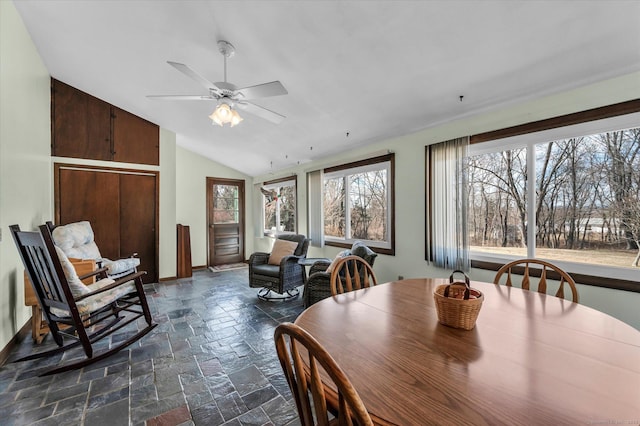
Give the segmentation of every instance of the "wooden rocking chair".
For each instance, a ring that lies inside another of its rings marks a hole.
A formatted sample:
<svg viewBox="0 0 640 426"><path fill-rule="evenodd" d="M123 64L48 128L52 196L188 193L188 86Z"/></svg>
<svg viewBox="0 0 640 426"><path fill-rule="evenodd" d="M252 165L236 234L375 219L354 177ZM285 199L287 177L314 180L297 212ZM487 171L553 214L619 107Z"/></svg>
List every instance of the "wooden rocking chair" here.
<svg viewBox="0 0 640 426"><path fill-rule="evenodd" d="M65 363L45 372L41 376L53 374L83 367L104 359L133 343L151 331L157 324L153 323L145 295L141 278L146 272L138 272L116 279L104 278L87 286L80 281L73 267L63 252L53 244L50 232L46 225L39 226L40 232L22 232L17 224L10 228L27 273L57 348L20 358L16 362L35 359L57 354L81 345L87 357ZM96 351L98 342L130 324L134 324L142 316L146 322L146 326L128 339L109 348ZM74 341L64 345L64 338L72 339ZM105 268L95 270L96 274L104 273Z"/></svg>

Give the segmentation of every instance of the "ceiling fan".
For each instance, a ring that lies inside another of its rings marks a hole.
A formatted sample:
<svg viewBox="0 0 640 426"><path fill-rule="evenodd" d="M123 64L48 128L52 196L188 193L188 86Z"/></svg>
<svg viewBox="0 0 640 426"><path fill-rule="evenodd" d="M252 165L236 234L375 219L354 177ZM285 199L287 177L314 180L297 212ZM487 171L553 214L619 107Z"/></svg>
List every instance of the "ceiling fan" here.
<svg viewBox="0 0 640 426"><path fill-rule="evenodd" d="M234 108L238 108L276 124L280 123L287 117L250 102L249 100L266 97L284 95L288 93L284 86L277 81L241 88L227 82L227 59L235 55L235 49L232 44L224 40L217 41L219 51L224 57L224 81L213 83L203 77L184 64L170 61L166 61L176 69L199 83L208 90L208 95L151 95L146 97L153 99L178 100L215 100L219 103L210 117L214 123L221 126L226 123L230 123L231 127L239 123L242 119Z"/></svg>

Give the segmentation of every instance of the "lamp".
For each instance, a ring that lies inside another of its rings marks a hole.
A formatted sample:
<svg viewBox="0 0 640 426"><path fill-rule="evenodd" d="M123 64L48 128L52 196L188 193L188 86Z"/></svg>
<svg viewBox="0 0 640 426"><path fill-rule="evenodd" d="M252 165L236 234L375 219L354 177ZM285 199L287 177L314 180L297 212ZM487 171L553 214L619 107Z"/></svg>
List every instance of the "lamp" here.
<svg viewBox="0 0 640 426"><path fill-rule="evenodd" d="M213 122L215 124L222 126L227 123L230 123L230 127L233 127L238 124L243 120L235 109L232 108L232 102L227 99L222 98L219 102L215 110L209 117Z"/></svg>

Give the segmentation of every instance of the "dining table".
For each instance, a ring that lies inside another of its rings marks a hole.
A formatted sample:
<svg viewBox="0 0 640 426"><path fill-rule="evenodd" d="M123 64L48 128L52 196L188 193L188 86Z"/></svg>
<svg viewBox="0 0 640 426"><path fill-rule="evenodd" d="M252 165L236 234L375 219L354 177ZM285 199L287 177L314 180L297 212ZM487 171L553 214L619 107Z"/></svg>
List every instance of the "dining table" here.
<svg viewBox="0 0 640 426"><path fill-rule="evenodd" d="M449 283L446 278L415 278L395 281L330 297L313 305L301 313L295 323L313 335L341 367L359 394L375 424L386 425L553 425L640 424L640 331L618 319L592 308L553 296L517 288L471 280L471 287L482 292L484 299L473 330L454 328L439 323L433 295L435 287ZM335 404L335 390L328 377L325 381L330 404Z"/></svg>

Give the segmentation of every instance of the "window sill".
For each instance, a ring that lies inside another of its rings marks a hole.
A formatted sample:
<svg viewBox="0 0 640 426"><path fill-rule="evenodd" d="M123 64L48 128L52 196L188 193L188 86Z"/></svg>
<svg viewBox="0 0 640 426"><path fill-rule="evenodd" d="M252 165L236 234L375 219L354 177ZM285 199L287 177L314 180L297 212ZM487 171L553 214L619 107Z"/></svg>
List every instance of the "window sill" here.
<svg viewBox="0 0 640 426"><path fill-rule="evenodd" d="M582 269L583 271L587 265L593 270L594 265L589 265L574 263L569 264L553 262L569 273L576 283L586 285L640 293L640 282L633 280L620 277L602 276L573 272L573 271ZM510 258L494 256L472 256L471 267L481 269L496 271L506 263L517 258Z"/></svg>

